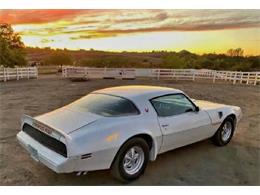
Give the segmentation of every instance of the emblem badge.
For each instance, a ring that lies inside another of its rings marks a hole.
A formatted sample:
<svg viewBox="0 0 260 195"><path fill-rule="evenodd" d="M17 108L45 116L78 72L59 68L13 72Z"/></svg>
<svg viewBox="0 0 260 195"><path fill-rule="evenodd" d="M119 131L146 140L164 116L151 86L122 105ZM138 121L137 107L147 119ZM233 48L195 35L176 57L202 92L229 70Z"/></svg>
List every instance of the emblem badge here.
<svg viewBox="0 0 260 195"><path fill-rule="evenodd" d="M49 127L43 124L38 122L39 121L33 121L33 124L32 125L36 128L45 133L51 135L52 133L52 129Z"/></svg>

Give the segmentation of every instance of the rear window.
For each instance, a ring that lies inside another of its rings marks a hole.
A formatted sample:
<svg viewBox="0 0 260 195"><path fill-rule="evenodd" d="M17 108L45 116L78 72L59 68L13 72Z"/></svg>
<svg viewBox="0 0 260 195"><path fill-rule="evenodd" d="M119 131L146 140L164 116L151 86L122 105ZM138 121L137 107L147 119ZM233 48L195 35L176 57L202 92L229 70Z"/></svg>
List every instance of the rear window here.
<svg viewBox="0 0 260 195"><path fill-rule="evenodd" d="M81 111L88 112L108 117L117 116L139 115L139 111L136 107L131 101L121 97L103 94L90 94L70 104L70 106Z"/></svg>

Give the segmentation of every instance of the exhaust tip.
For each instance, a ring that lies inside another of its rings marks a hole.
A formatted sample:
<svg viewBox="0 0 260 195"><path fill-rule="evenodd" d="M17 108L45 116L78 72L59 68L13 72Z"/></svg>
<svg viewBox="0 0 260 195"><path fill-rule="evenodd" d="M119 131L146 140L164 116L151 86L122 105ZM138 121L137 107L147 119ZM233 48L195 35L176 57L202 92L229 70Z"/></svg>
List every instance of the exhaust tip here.
<svg viewBox="0 0 260 195"><path fill-rule="evenodd" d="M86 175L88 172L86 171L80 171L76 173L76 176Z"/></svg>

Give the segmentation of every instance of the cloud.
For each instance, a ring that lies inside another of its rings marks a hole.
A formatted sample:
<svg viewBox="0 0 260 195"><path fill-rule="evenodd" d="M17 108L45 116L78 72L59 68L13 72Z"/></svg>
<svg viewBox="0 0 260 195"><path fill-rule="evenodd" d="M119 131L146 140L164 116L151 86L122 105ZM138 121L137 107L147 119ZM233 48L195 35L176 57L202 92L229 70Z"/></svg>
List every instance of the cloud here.
<svg viewBox="0 0 260 195"><path fill-rule="evenodd" d="M115 33L102 33L94 32L92 33L87 34L89 35L84 35L74 36L70 37L71 40L75 40L86 39L95 39L99 38L114 37L118 35Z"/></svg>
<svg viewBox="0 0 260 195"><path fill-rule="evenodd" d="M60 20L69 20L85 11L83 10L0 10L0 23L21 24L35 24L52 22Z"/></svg>
<svg viewBox="0 0 260 195"><path fill-rule="evenodd" d="M257 10L0 10L0 23L3 22L14 24L17 31L22 35L46 36L50 36L62 34L68 34L71 40L80 39L91 39L118 36L133 33L159 32L166 31L202 31L223 30L249 28L260 28L260 12Z"/></svg>
<svg viewBox="0 0 260 195"><path fill-rule="evenodd" d="M41 40L41 43L47 43L54 42L54 40L50 39L45 39L45 38Z"/></svg>
<svg viewBox="0 0 260 195"><path fill-rule="evenodd" d="M160 21L167 19L169 17L167 13L160 13L156 15L155 18L156 19Z"/></svg>

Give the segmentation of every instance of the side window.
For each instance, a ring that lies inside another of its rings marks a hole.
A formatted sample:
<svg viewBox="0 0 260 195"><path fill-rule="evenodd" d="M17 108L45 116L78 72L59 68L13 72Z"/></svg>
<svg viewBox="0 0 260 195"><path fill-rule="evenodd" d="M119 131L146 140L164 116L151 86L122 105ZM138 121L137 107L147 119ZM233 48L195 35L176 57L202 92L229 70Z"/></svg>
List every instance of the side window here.
<svg viewBox="0 0 260 195"><path fill-rule="evenodd" d="M153 106L157 112L158 116L162 116L163 117L176 115L181 114L187 112L194 111L195 109L194 105L187 99L187 97L182 94L172 94L174 95L169 95L163 96L156 98L152 99L151 102Z"/></svg>

